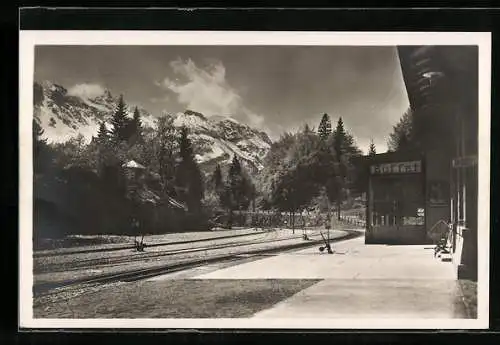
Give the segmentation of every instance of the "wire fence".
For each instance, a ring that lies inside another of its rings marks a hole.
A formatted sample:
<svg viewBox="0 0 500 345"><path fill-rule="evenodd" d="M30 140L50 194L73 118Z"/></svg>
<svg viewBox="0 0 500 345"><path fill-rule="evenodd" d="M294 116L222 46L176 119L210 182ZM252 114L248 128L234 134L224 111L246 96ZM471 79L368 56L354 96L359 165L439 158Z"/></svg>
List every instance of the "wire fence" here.
<svg viewBox="0 0 500 345"><path fill-rule="evenodd" d="M289 228L290 229L306 229L322 227L329 228L335 228L336 222L340 222L344 225L351 225L359 227L366 227L366 222L364 218L364 213L350 213L346 214L342 212L339 219L338 214L330 213L322 213L318 212L310 213L307 212L297 213L270 211L234 211L232 215L227 212L221 213L212 219L214 226L225 227L231 226L232 227L250 227L264 229Z"/></svg>

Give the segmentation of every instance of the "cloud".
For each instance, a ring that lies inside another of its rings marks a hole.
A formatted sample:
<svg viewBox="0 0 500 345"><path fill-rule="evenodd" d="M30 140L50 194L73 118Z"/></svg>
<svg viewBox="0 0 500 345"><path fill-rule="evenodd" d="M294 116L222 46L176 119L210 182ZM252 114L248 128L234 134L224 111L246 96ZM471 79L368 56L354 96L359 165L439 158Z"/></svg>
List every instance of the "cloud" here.
<svg viewBox="0 0 500 345"><path fill-rule="evenodd" d="M84 83L80 84L77 84L68 89L68 95L74 96L78 96L84 98L94 98L104 94L105 90L101 85L93 83L94 84L88 83Z"/></svg>
<svg viewBox="0 0 500 345"><path fill-rule="evenodd" d="M150 98L150 102L155 103L159 103L168 102L170 99L171 98L167 95L162 96L164 97L154 97Z"/></svg>
<svg viewBox="0 0 500 345"><path fill-rule="evenodd" d="M245 107L246 112L245 112L250 124L253 126L258 127L262 127L264 121L264 117L261 115L254 113L249 110L248 111Z"/></svg>
<svg viewBox="0 0 500 345"><path fill-rule="evenodd" d="M224 65L219 61L213 62L205 68L199 68L191 59L185 60L178 59L171 62L170 66L176 78L165 77L161 82L155 82L155 84L173 93L177 96L177 101L188 109L200 112L208 116L217 115L230 116L259 128L263 128L264 117L253 112L245 106L242 98L238 93L226 80L226 70Z"/></svg>

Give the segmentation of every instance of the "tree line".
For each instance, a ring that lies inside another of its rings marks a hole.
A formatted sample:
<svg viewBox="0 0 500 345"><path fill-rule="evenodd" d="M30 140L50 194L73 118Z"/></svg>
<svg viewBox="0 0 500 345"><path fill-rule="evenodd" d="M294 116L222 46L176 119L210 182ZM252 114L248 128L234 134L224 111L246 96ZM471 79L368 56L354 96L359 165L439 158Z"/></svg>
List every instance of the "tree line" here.
<svg viewBox="0 0 500 345"><path fill-rule="evenodd" d="M342 204L358 192L357 170L353 158L364 155L357 146L353 137L345 127L341 116L338 120L334 130L329 115L325 113L321 118L317 131L305 124L302 130L294 134L286 133L276 142L272 146L266 158L264 171L260 180L261 190L260 206L264 208L274 208L281 211L290 213L293 222L295 213L304 211L326 201L326 207L328 211L335 209L339 218Z"/></svg>
<svg viewBox="0 0 500 345"><path fill-rule="evenodd" d="M170 117L159 117L157 129L147 128L142 125L140 112L136 106L131 117L124 99L121 95L110 120L110 129L102 120L97 133L87 145L81 135L65 143L59 144L48 143L43 137L43 129L33 119L33 131L35 218L35 234L37 238L62 236L70 234L131 233L132 220L140 221L142 231L153 233L207 228L207 216L204 212L202 201L204 197L204 178L196 161L187 128L175 129ZM127 166L131 162L135 162L134 166Z"/></svg>
<svg viewBox="0 0 500 345"><path fill-rule="evenodd" d="M366 191L366 178L363 164L359 165L356 159L364 155L356 143L352 134L346 129L341 116L333 129L330 116L326 113L322 115L317 131L306 125L296 133L284 133L279 140L273 143L264 163L265 168L257 177L251 178L242 167L238 159L234 157L225 179L219 165L216 166L209 186L212 203L228 211L228 224L232 223L234 211L247 209L251 203L252 210L271 210L290 213L292 223L296 214L315 207L328 212L335 210L338 218L340 219L342 205L347 202L352 202L354 196L358 196ZM420 137L413 112L409 108L390 133L388 143L389 151L398 151L412 149L418 147ZM372 138L366 155L371 156L378 154Z"/></svg>
<svg viewBox="0 0 500 345"><path fill-rule="evenodd" d="M169 116L160 117L155 128L143 127L140 111L137 107L129 114L129 108L121 94L108 124L102 121L96 134L88 144L81 135L65 143L55 144L42 139L44 130L33 120L35 216L35 237L56 237L71 234L133 233L134 220L140 221L142 232L160 233L211 228L210 219L218 214L225 213L226 219L223 225L229 227L241 222L240 211L273 210L293 214L325 202L327 210L336 209L339 218L342 205L360 191L357 178L358 173L353 158L363 155L353 137L345 127L341 117L333 129L329 114L322 114L317 131L306 125L296 133L284 133L279 140L273 143L265 159L264 170L255 176L250 174L238 157L234 156L228 167L217 165L209 177L205 177L196 161L194 150L187 127L176 128ZM376 148L372 144L369 152L374 153Z"/></svg>
<svg viewBox="0 0 500 345"><path fill-rule="evenodd" d="M252 178L247 171L242 165L238 157L234 155L225 176L219 163L217 164L210 181L209 189L212 196L214 210L214 214L221 213L217 211L226 211L227 216L224 220L218 221L219 224L230 229L236 221L240 225L244 225L246 221L246 217L241 215L238 211L243 211L251 209L255 211L256 207L255 202L256 192L256 188Z"/></svg>
<svg viewBox="0 0 500 345"><path fill-rule="evenodd" d="M419 148L421 139L422 139L421 130L419 132L419 123L414 113L411 108L408 108L403 114L397 124L393 126L393 131L389 134L388 147L389 151L393 152L398 151L402 151L414 149Z"/></svg>

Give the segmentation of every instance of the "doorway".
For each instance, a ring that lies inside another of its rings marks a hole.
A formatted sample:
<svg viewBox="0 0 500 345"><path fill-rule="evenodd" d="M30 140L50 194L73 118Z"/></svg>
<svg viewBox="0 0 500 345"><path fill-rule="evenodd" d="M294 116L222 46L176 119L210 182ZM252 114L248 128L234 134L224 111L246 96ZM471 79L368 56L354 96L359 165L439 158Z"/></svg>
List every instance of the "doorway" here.
<svg viewBox="0 0 500 345"><path fill-rule="evenodd" d="M368 228L370 240L374 242L390 243L411 242L419 242L425 238L425 198L423 178L420 174L400 174L402 175L379 176L371 176L370 189L371 195L368 206L369 220Z"/></svg>

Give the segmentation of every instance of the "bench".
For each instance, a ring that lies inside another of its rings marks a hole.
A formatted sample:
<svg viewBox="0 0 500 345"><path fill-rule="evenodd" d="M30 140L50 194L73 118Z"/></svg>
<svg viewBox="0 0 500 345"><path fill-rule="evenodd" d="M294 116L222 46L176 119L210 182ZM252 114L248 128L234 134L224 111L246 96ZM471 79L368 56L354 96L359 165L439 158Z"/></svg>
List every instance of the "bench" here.
<svg viewBox="0 0 500 345"><path fill-rule="evenodd" d="M453 233L452 228L451 229L447 223L447 225L448 229L441 236L437 242L435 247L434 250L434 257L438 256L438 254L440 258L443 254L450 254L451 252L451 246Z"/></svg>

